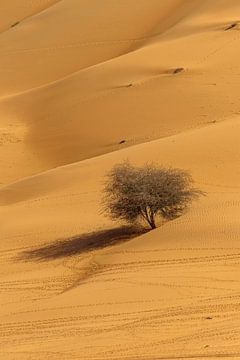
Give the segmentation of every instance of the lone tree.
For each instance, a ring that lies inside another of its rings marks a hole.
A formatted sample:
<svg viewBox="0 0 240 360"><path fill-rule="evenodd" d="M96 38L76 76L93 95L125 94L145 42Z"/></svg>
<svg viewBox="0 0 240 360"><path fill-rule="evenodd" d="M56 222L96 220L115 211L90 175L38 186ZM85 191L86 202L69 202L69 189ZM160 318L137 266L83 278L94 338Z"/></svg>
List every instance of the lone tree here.
<svg viewBox="0 0 240 360"><path fill-rule="evenodd" d="M165 219L171 220L181 215L190 203L201 194L201 191L192 187L193 181L189 173L180 169L166 168L151 164L147 164L142 167L136 167L127 162L116 164L113 168L107 175L104 191L103 204L103 212L113 219L120 219L125 220L131 224L141 219L148 223L152 229L156 228L156 218L160 216Z"/></svg>

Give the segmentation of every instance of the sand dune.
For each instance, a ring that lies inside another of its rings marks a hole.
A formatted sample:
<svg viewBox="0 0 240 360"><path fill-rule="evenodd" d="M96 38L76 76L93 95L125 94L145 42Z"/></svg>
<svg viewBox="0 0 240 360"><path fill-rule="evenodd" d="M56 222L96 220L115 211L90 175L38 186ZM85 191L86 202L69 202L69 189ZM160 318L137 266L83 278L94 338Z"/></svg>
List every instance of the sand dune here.
<svg viewBox="0 0 240 360"><path fill-rule="evenodd" d="M166 3L142 1L138 3L139 11L145 17L144 10L152 13L157 10L168 19L169 11L174 8L164 30L156 29L155 20L148 18L143 20L152 25L152 30L143 30L140 14L136 15L135 21L139 21L139 32L131 37L155 35L138 44L138 49L125 48L123 56L113 53L104 59L99 59L95 53L96 63L81 66L79 62L85 56L89 59L87 49L80 47L78 55L69 54L76 66L73 70L67 58L67 52L62 48L62 57L57 53L58 63L56 67L56 57L46 57L43 52L28 54L30 63L36 63L34 67L27 65L26 59L21 54L9 55L6 59L8 65L3 65L2 87L5 93L8 86L4 81L4 75L10 87L8 92L0 100L0 114L6 124L3 132L13 133L13 129L21 129L22 135L13 150L5 148L4 154L13 162L17 152L18 170L10 169L3 172L8 174L8 178L1 181L5 183L55 167L120 149L119 141L125 140L124 147L166 136L217 121L224 120L239 113L239 108L238 55L239 32L236 27L228 31L224 30L235 21L236 2L222 2L222 8L211 2L212 6L197 1L192 3L171 1ZM25 47L27 40L38 44L41 33L26 29L32 36L24 36L20 27L14 34L6 34L1 41L9 47L20 46L19 36ZM74 14L75 6L61 2L39 15L48 21L48 26L52 26L53 18L59 24L58 16L64 16L65 12L63 6L68 7L69 15ZM77 24L67 22L65 42L69 42L68 35L71 37ZM42 41L58 42L60 29L56 30L55 38L41 36ZM111 34L112 38L126 38L126 22L119 20L122 24L123 35ZM11 66L11 61L22 69L22 60L26 67L26 71L19 71ZM106 23L103 34L97 33L99 37L106 38L106 30L110 25ZM105 55L101 46L96 48L100 56ZM119 5L124 17L128 8ZM28 20L38 24L36 16ZM36 56L42 69L37 69ZM86 16L86 24L81 26L87 26L89 20ZM86 33L83 27L81 36ZM48 62L48 67L42 61ZM101 116L101 122L96 115ZM16 72L21 78L17 79ZM6 68L11 70L10 75Z"/></svg>
<svg viewBox="0 0 240 360"><path fill-rule="evenodd" d="M0 154L1 172L0 203L1 239L0 250L1 302L0 359L77 359L100 360L207 359L240 359L239 314L239 257L240 151L239 140L240 128L239 71L240 35L237 15L240 8L238 0L208 0L94 1L21 1L12 1L1 3L0 10L6 15L0 22L0 70L1 74L0 97ZM113 223L100 212L101 195L104 175L115 164L125 159L140 164L153 161L160 164L188 169L198 185L206 194L181 217L145 234L133 234L120 223Z"/></svg>

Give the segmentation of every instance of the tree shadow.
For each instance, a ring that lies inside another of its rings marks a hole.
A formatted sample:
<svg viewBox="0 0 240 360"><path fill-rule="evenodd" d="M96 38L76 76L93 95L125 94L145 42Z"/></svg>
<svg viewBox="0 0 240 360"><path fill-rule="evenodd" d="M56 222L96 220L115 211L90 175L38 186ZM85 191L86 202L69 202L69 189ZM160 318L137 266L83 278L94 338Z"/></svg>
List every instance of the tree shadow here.
<svg viewBox="0 0 240 360"><path fill-rule="evenodd" d="M69 238L64 239L60 239L53 243L42 247L31 250L28 250L21 253L18 259L28 261L46 261L78 255L80 254L114 245L123 242L127 241L145 233L149 231L141 227L129 226L123 226L121 227L115 228L92 232L83 234Z"/></svg>

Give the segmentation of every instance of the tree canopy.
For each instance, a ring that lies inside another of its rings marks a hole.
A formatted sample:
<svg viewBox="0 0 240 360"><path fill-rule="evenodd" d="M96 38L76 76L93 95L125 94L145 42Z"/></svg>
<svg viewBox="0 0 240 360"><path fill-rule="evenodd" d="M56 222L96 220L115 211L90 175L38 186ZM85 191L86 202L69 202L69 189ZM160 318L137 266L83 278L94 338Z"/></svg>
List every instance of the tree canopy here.
<svg viewBox="0 0 240 360"><path fill-rule="evenodd" d="M200 195L201 191L193 187L193 181L191 176L187 171L179 169L161 167L154 164L149 164L139 167L133 165L128 162L124 162L114 166L111 171L107 174L104 190L103 205L103 211L111 218L125 220L131 224L141 219L148 223L152 229L156 228L156 218L160 216L165 219L173 219L181 215L192 201Z"/></svg>

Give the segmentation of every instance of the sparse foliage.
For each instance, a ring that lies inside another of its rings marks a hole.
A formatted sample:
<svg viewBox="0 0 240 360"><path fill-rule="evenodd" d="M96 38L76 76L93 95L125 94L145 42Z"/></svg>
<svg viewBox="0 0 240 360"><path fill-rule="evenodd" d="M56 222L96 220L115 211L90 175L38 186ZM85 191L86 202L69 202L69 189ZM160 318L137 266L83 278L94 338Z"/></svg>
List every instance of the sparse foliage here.
<svg viewBox="0 0 240 360"><path fill-rule="evenodd" d="M156 218L160 216L165 219L171 220L181 215L187 207L191 201L199 196L202 192L193 187L193 180L188 172L180 169L166 168L151 164L147 164L142 167L138 167L131 165L128 161L120 164L115 165L111 171L107 175L104 191L103 206L103 211L113 219L118 219L125 220L131 224L141 219L148 223L152 229L156 228Z"/></svg>

